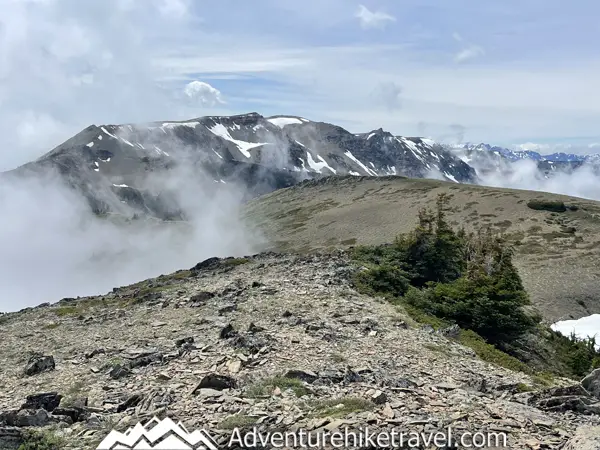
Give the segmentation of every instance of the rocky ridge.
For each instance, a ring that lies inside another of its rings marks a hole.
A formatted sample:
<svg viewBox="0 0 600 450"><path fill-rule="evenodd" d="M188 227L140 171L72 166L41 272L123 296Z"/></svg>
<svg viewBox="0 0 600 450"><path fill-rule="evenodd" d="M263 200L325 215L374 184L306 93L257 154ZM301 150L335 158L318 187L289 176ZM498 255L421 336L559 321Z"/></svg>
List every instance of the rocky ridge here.
<svg viewBox="0 0 600 450"><path fill-rule="evenodd" d="M190 269L114 290L105 296L71 299L0 316L0 386L0 448L16 448L28 429L43 430L61 439L63 449L94 449L112 428L122 431L140 421L167 416L184 424L188 430L206 428L219 445L226 443L233 427L258 427L266 431L307 429L320 431L369 426L369 430L399 429L418 432L442 430L450 426L458 433L465 431L507 433L510 449L596 449L600 430L600 370L583 381L557 380L554 387L542 387L531 377L483 362L469 349L452 340L453 330L438 332L415 324L401 310L381 299L358 294L349 283L352 266L345 251L304 255L265 253L245 258L209 259Z"/></svg>

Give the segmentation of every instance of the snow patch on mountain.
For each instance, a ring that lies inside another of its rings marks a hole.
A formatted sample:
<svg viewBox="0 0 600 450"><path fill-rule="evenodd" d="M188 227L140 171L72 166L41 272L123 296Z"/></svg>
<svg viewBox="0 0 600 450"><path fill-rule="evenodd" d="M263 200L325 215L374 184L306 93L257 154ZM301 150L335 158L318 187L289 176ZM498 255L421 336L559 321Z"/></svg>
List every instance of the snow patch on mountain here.
<svg viewBox="0 0 600 450"><path fill-rule="evenodd" d="M303 124L301 123L309 122L305 119L304 119L293 117L275 117L267 119L267 121L281 128L283 128L288 125L299 124Z"/></svg>
<svg viewBox="0 0 600 450"><path fill-rule="evenodd" d="M217 124L209 129L212 133L221 138L231 142L235 144L238 148L247 158L251 158L251 154L249 151L250 149L262 146L268 144L264 143L252 143L235 139L231 136L228 130L223 124Z"/></svg>

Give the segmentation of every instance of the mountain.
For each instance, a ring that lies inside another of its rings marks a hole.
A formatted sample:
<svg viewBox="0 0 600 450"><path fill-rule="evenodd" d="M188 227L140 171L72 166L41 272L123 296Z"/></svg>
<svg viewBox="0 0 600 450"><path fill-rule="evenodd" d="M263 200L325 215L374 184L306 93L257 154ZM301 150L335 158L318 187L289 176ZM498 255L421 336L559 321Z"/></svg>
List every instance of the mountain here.
<svg viewBox="0 0 600 450"><path fill-rule="evenodd" d="M246 205L247 214L260 228L271 244L268 250L289 252L322 250L359 245L371 245L392 242L398 234L413 230L420 207L434 207L438 193L452 194L452 200L448 220L470 232L486 226L515 244L515 260L527 291L544 318L550 322L587 316L600 309L600 254L597 250L600 246L600 202L573 197L540 192L463 184L456 184L433 180L392 177L352 177L346 176L320 180L308 180L289 188L276 191L253 200ZM556 212L533 209L528 205L539 200L573 207Z"/></svg>
<svg viewBox="0 0 600 450"><path fill-rule="evenodd" d="M3 174L3 178L35 176L52 169L75 190L84 195L93 211L98 214L143 215L165 219L185 219L184 211L177 203L173 190L163 184L158 186L155 178L163 174L183 172L201 182L242 184L249 198L308 179L338 174L373 176L397 174L413 177L434 176L456 182L475 182L476 171L440 145L426 139L395 136L380 129L365 134L353 134L338 126L291 116L264 117L255 113L233 116L209 116L186 121L115 125L91 125L37 160Z"/></svg>
<svg viewBox="0 0 600 450"><path fill-rule="evenodd" d="M445 145L444 147L452 152L465 162L472 166L481 174L487 174L495 172L501 175L510 173L514 170L513 163L524 161L531 161L536 163L540 176L547 178L556 173L565 173L570 174L581 168L591 168L593 172L600 176L600 154L581 155L558 152L550 154L543 154L529 149L513 150L503 147L482 143L477 144L467 143L459 145Z"/></svg>

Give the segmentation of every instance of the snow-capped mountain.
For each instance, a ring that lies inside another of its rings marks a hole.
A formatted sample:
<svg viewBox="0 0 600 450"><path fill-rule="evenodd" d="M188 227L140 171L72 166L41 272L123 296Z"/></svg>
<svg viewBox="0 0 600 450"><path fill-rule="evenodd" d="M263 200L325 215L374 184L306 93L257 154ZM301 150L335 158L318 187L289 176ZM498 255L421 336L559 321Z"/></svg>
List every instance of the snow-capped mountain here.
<svg viewBox="0 0 600 450"><path fill-rule="evenodd" d="M543 154L530 149L533 145L526 145L517 150L512 150L504 147L494 146L484 143L477 144L467 143L459 145L446 145L448 149L465 162L474 167L479 174L487 174L491 172L508 173L514 169L513 163L521 161L530 161L535 162L542 176L549 176L553 173L564 172L570 173L582 167L590 167L600 175L600 154L583 155L558 152L550 154Z"/></svg>
<svg viewBox="0 0 600 450"><path fill-rule="evenodd" d="M511 161L517 161L527 159L535 161L570 162L579 162L592 161L600 159L600 154L577 154L561 152L556 152L548 154L543 153L531 149L533 145L523 145L514 150L498 146L494 146L483 143L478 144L466 143L467 144L451 146L456 150L464 150L467 152L481 151L490 152L501 156ZM540 148L539 145L534 148Z"/></svg>
<svg viewBox="0 0 600 450"><path fill-rule="evenodd" d="M187 121L116 125L91 125L37 160L1 175L5 177L38 175L48 169L54 169L74 189L84 195L95 213L142 214L163 218L181 218L183 214L167 185L157 189L156 174L182 171L216 187L228 183L242 184L249 197L292 185L301 180L337 174L350 174L359 176L402 175L413 177L434 177L456 182L476 182L476 171L447 149L428 139L395 136L381 129L356 135L338 126L291 116L264 117L256 113L234 116L208 116Z"/></svg>

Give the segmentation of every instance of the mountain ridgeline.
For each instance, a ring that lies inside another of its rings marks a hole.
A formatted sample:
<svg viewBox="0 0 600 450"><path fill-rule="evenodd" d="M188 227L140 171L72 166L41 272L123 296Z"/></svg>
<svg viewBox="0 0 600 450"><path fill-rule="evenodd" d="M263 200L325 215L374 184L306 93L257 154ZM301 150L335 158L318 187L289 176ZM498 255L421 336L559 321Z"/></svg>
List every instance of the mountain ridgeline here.
<svg viewBox="0 0 600 450"><path fill-rule="evenodd" d="M545 156L532 151L515 151L486 144L453 146L441 144L426 138L396 136L380 128L371 132L355 134L335 125L293 116L264 117L256 112L234 116L208 116L186 121L137 124L90 126L38 159L9 172L1 173L0 178L39 176L48 172L58 173L60 179L84 197L94 213L100 215L111 214L127 218L148 217L164 220L186 220L186 212L177 195L183 190L192 191L190 182L200 184L205 192L235 184L245 200L306 180L335 175L378 176L400 175L412 178L432 178L456 183L479 184L483 181L478 175L510 175L516 161L531 160L537 165L536 178L548 178L557 173L572 173L582 167L590 166L600 175L599 155L580 156L559 153Z"/></svg>
<svg viewBox="0 0 600 450"><path fill-rule="evenodd" d="M84 195L95 214L115 214L130 217L134 215L177 220L185 218L185 212L178 206L172 187L163 179L186 178L204 184L206 189L222 188L224 184L240 184L247 199L309 179L335 175L358 175L363 176L400 175L419 178L434 177L449 181L472 183L477 182L475 170L443 147L428 139L397 137L380 129L370 133L353 134L340 127L296 117L264 117L255 113L226 117L204 117L188 121L124 125L90 126L37 160L1 175L5 177L38 176L49 169L54 171L75 190Z"/></svg>

